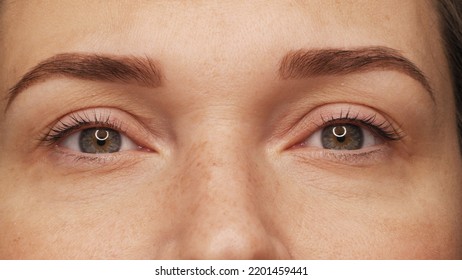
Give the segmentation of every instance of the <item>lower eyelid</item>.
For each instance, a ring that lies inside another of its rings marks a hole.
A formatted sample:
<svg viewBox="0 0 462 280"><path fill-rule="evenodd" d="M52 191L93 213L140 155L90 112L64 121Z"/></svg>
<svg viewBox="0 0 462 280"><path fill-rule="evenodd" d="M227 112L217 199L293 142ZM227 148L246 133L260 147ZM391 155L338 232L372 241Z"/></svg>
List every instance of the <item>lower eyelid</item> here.
<svg viewBox="0 0 462 280"><path fill-rule="evenodd" d="M76 172L83 171L88 171L109 172L124 168L136 164L144 159L149 155L146 153L139 153L136 151L129 151L122 153L117 153L95 154L75 152L61 147L56 147L50 151L50 159L54 166L63 166L66 173L72 170Z"/></svg>
<svg viewBox="0 0 462 280"><path fill-rule="evenodd" d="M337 164L344 165L362 167L383 163L390 153L391 152L389 146L384 145L366 148L362 150L340 151L342 150L331 150L319 148L315 148L309 151L300 151L300 149L293 149L291 152L301 163L313 165L317 165L328 163L335 165Z"/></svg>

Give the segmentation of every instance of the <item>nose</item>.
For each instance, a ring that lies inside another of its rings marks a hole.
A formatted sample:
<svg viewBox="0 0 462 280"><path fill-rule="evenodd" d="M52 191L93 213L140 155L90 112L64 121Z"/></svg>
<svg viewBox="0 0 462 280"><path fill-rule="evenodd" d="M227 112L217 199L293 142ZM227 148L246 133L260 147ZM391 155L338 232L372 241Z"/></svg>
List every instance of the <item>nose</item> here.
<svg viewBox="0 0 462 280"><path fill-rule="evenodd" d="M289 259L289 254L277 234L278 227L271 214L263 211L269 207L260 207L265 203L270 203L266 198L271 197L268 193L269 187L265 185L255 157L239 152L240 149L204 143L190 150L188 163L182 171L182 187L187 188L188 198L186 204L185 214L182 218L183 224L179 247L181 258L188 259Z"/></svg>

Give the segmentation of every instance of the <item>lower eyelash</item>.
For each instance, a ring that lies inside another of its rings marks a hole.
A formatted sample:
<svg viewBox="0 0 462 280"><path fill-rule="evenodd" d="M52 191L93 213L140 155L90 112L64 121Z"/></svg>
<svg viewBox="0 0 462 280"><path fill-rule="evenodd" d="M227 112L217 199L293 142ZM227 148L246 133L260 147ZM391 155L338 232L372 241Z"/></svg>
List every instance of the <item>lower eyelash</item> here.
<svg viewBox="0 0 462 280"><path fill-rule="evenodd" d="M57 157L56 158L57 164L67 164L71 163L73 167L78 168L82 168L82 170L86 170L87 167L93 169L97 166L105 166L106 169L110 165L112 170L117 170L118 167L120 167L120 164L132 164L136 161L131 161L121 160L120 156L115 156L111 154L103 154L96 156L92 154L73 153L65 152L60 149L54 149L53 151ZM139 155L135 158L138 159Z"/></svg>
<svg viewBox="0 0 462 280"><path fill-rule="evenodd" d="M379 149L373 149L366 151L358 153L359 152L349 153L344 151L328 150L320 150L313 153L308 158L307 156L298 154L297 157L301 162L312 164L312 160L324 159L328 159L329 162L346 164L352 166L356 166L360 167L369 165L375 162L382 162L386 157L384 151L384 147Z"/></svg>

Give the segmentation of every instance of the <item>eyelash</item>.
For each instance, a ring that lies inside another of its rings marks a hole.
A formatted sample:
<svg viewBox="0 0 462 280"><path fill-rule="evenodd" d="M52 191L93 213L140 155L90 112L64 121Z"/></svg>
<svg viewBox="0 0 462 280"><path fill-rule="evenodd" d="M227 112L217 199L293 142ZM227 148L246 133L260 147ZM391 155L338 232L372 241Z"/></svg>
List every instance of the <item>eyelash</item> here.
<svg viewBox="0 0 462 280"><path fill-rule="evenodd" d="M49 132L45 133L39 140L46 145L54 145L67 136L71 135L71 134L83 129L93 127L103 127L113 129L121 133L127 132L122 128L124 127L123 123L119 121L115 121L111 120L110 112L106 115L94 113L91 115L85 112L80 112L69 115L69 121L60 121L54 126L49 128Z"/></svg>
<svg viewBox="0 0 462 280"><path fill-rule="evenodd" d="M371 130L375 134L385 140L392 141L397 141L402 139L406 135L400 130L395 128L391 122L385 120L381 122L376 122L377 114L372 114L367 117L363 118L359 118L359 113L352 115L349 109L345 114L341 110L340 116L336 117L332 116L327 118L321 115L322 124L316 124L316 130L321 129L328 126L338 124L344 124L346 123L354 125L358 125Z"/></svg>
<svg viewBox="0 0 462 280"><path fill-rule="evenodd" d="M64 138L78 131L92 127L103 127L113 129L121 133L125 134L124 125L121 121L111 119L111 113L104 114L95 112L91 113L83 112L78 112L70 115L67 121L60 121L48 129L50 130L39 139L45 145L50 146L55 145ZM350 110L347 110L345 114L342 110L339 116L331 116L326 118L325 116L321 115L321 123L316 125L315 131L319 130L331 125L349 123L347 124L357 125L371 130L376 135L386 141L395 141L400 140L405 136L402 131L395 128L392 123L386 120L377 123L377 114L372 114L366 117L360 117L359 113L352 114Z"/></svg>

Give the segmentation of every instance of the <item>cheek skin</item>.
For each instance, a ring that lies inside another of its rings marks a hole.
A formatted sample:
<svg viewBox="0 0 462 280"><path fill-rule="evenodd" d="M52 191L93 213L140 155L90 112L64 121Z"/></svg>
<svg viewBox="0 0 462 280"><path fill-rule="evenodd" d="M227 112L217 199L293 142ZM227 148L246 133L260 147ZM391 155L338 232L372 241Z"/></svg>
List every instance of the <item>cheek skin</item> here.
<svg viewBox="0 0 462 280"><path fill-rule="evenodd" d="M294 258L349 259L353 258L382 259L457 259L462 257L461 218L461 202L460 176L450 176L446 173L429 173L433 165L425 165L423 161L374 169L357 169L344 176L340 173L334 174L326 170L314 169L308 165L283 160L281 165L275 170L286 194L270 208L286 208L285 223L292 230L283 233L288 240L289 250ZM449 174L458 174L454 169L460 162L456 156L452 158L453 166L448 166L441 161L437 168L447 168ZM283 166L290 172L281 172Z"/></svg>
<svg viewBox="0 0 462 280"><path fill-rule="evenodd" d="M171 255L168 251L168 239L172 234L166 228L171 226L172 219L170 215L173 199L169 199L169 193L161 192L145 191L146 187L135 179L119 178L119 180L103 179L81 181L78 177L72 180L47 180L52 174L41 172L30 172L28 176L12 173L10 178L23 178L13 182L3 181L1 186L13 186L15 188L5 191L0 204L0 227L2 231L0 238L0 258L5 259L115 259L161 258L166 255ZM120 190L130 188L129 191L115 193L90 191L97 188L103 188ZM60 189L64 192L72 190L73 194L67 197L58 194ZM78 194L75 188L79 188L86 195ZM162 196L164 200L155 199ZM147 187L153 188L153 183Z"/></svg>

